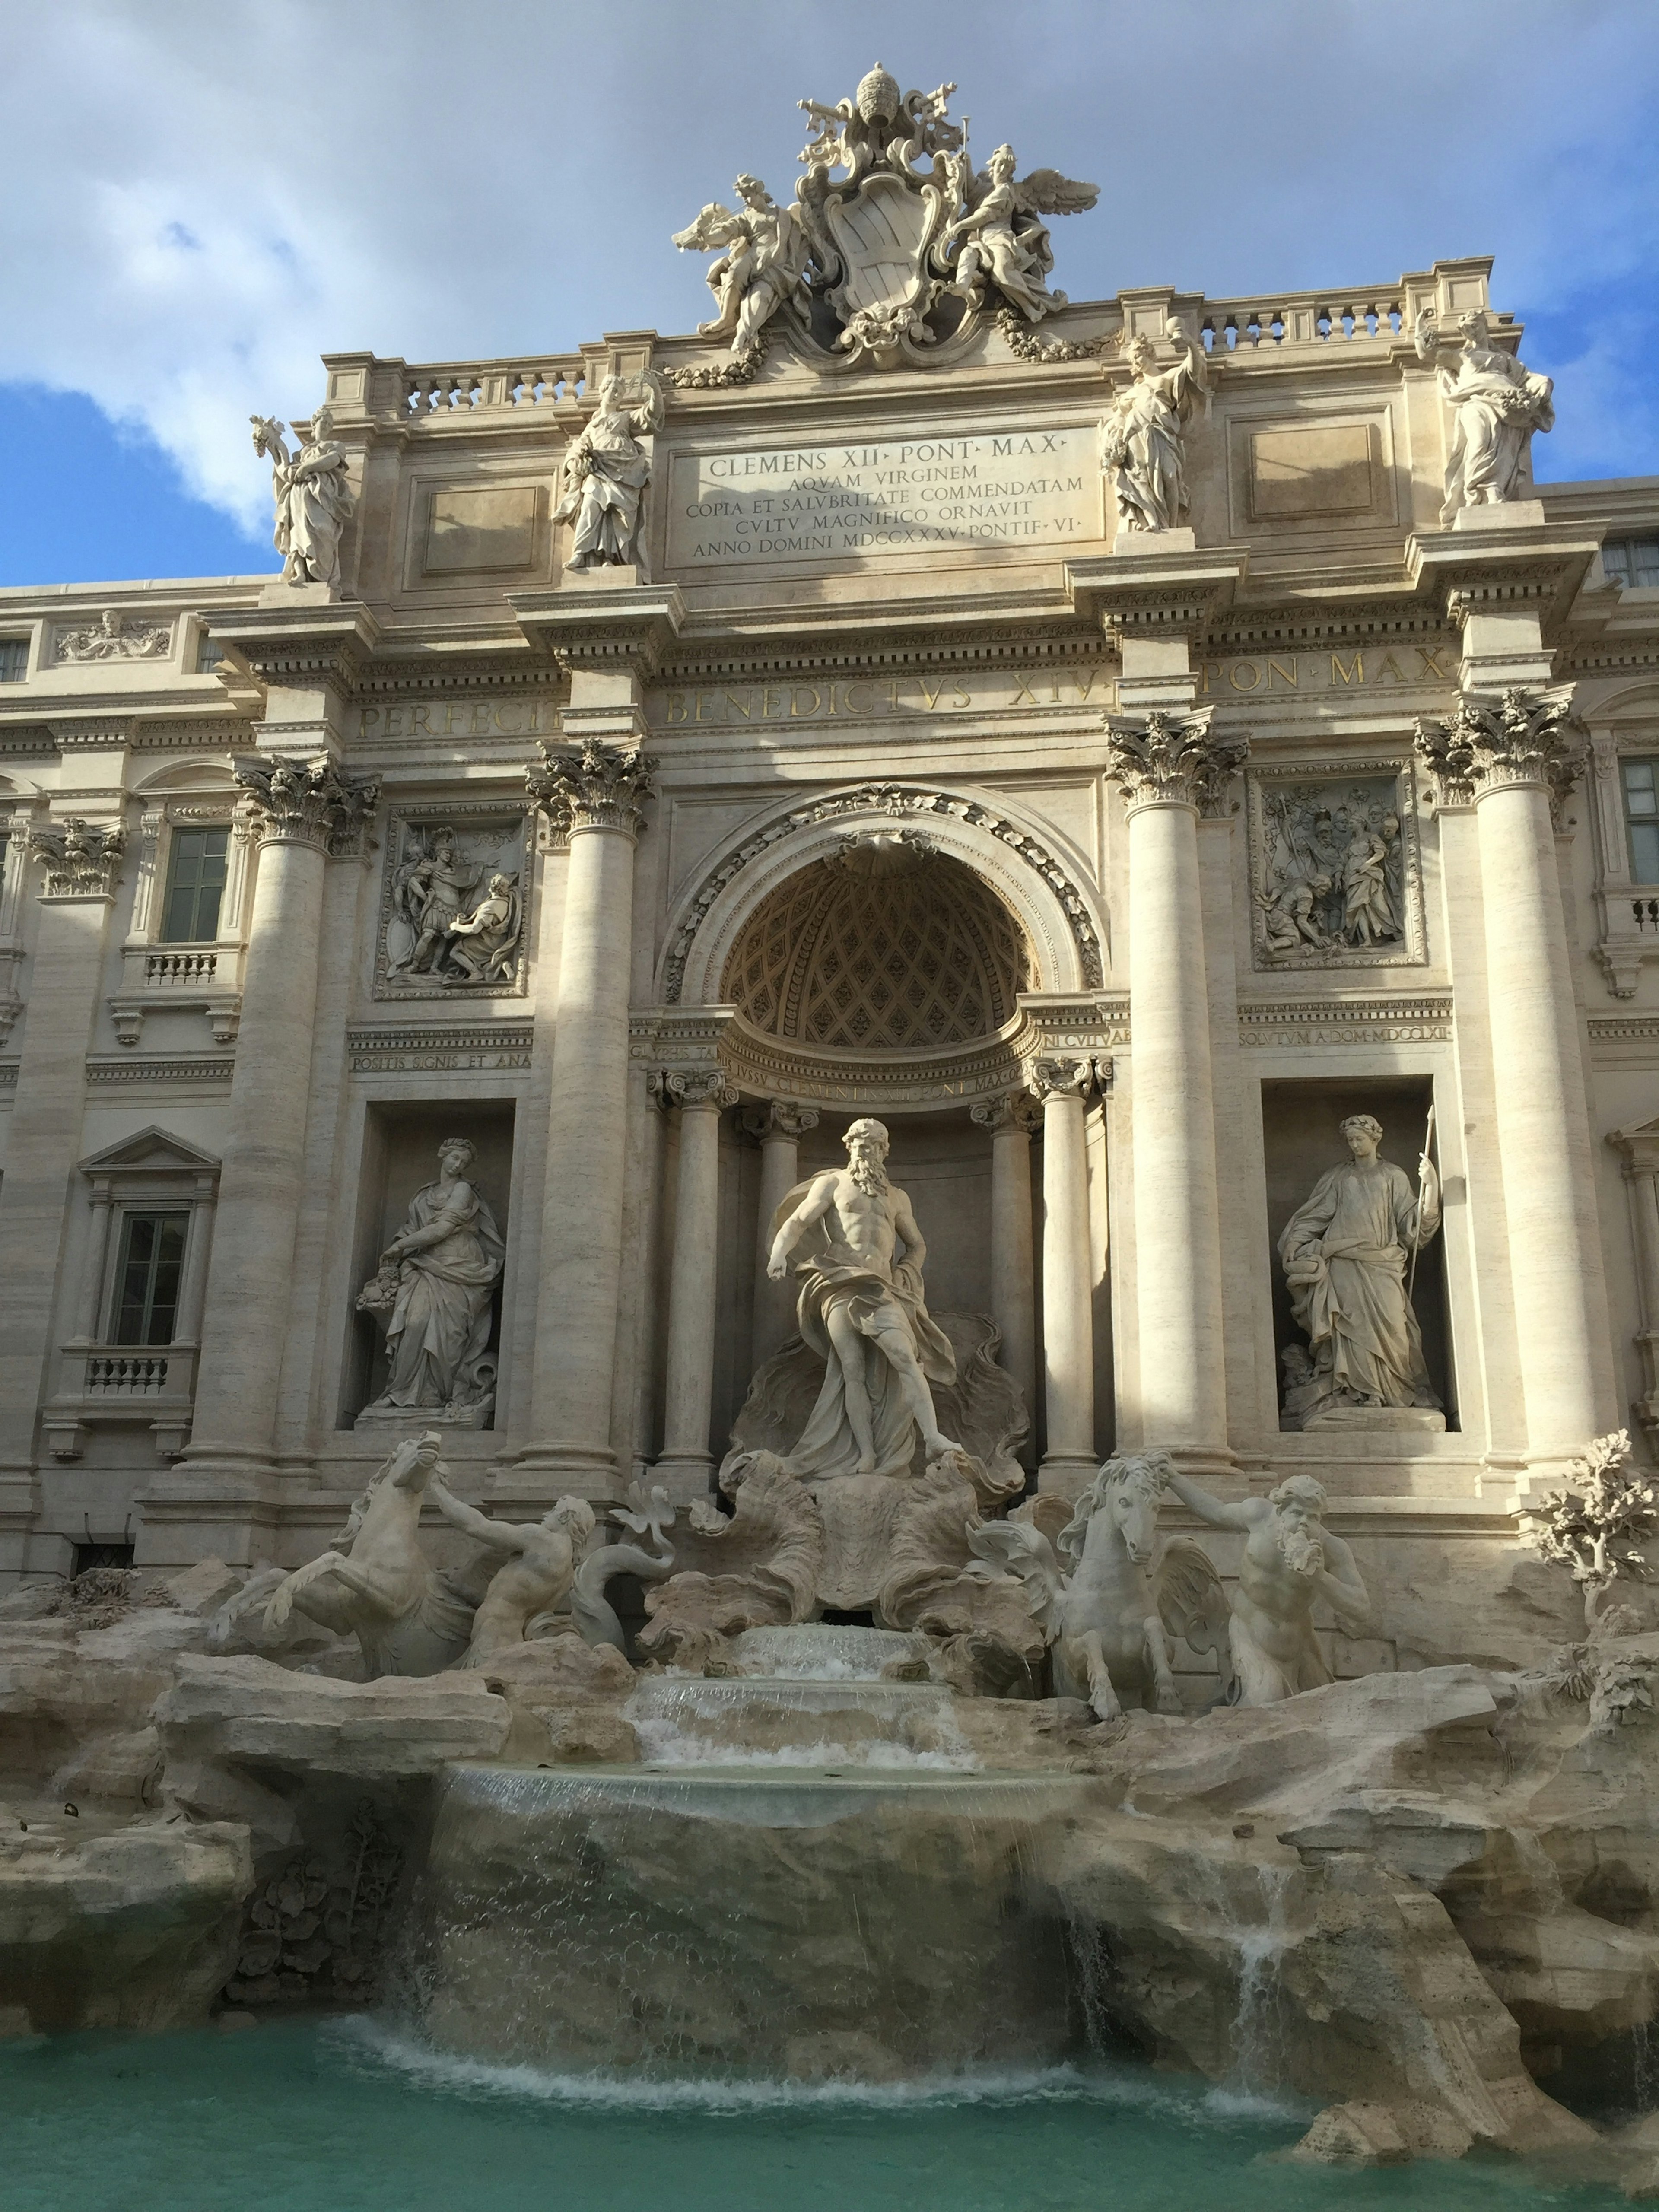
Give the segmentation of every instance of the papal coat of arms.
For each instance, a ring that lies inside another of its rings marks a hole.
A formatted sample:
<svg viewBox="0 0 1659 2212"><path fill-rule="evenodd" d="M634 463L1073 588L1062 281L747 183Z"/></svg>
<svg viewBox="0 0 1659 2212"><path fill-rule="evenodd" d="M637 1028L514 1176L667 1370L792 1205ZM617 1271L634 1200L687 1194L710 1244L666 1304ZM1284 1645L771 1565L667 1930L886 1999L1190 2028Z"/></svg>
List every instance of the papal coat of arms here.
<svg viewBox="0 0 1659 2212"><path fill-rule="evenodd" d="M1047 285L1054 262L1045 216L1080 212L1095 205L1099 188L1042 168L1018 179L1012 149L1000 145L977 172L967 150L967 126L947 117L953 84L902 94L897 82L878 63L852 95L832 106L801 100L812 125L793 204L781 207L757 177L738 178L738 208L712 203L672 241L684 250L722 249L708 273L718 309L699 334L727 340L735 360L753 357L774 315L787 316L805 353L826 368L870 361L881 367L922 362L959 350L988 313L1010 313L1034 324L1066 299Z"/></svg>

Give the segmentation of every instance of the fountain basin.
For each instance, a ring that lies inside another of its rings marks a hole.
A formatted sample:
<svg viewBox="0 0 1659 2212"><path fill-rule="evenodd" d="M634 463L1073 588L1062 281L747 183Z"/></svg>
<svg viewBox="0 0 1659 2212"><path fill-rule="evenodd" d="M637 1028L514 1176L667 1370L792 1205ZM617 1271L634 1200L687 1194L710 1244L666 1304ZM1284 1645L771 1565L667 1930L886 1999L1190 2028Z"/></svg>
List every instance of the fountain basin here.
<svg viewBox="0 0 1659 2212"><path fill-rule="evenodd" d="M1049 2064L1074 2052L1082 2033L1062 1917L1043 1876L1048 1842L1080 1813L1097 1785L1089 1778L822 1770L531 1769L460 1764L445 1774L420 1902L409 1980L426 2034L438 2047L471 2056L591 2069L642 2067L660 2076L710 2074L886 2080L989 2063Z"/></svg>

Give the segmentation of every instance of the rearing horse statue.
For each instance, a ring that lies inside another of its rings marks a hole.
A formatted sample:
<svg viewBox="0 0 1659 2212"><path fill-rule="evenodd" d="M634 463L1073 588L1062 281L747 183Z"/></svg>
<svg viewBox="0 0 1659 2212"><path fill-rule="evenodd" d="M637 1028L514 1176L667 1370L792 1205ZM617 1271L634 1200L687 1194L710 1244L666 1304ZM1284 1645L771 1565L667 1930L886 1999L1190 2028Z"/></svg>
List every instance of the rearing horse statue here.
<svg viewBox="0 0 1659 2212"><path fill-rule="evenodd" d="M370 1680L386 1674L423 1675L441 1672L465 1651L475 1610L427 1559L417 1540L422 1499L428 1479L440 1466L441 1439L436 1431L402 1441L353 1507L339 1544L288 1576L268 1601L264 1620L271 1630L282 1626L294 1607L339 1634L356 1633Z"/></svg>
<svg viewBox="0 0 1659 2212"><path fill-rule="evenodd" d="M1231 1686L1226 1595L1208 1556L1191 1539L1170 1539L1154 1564L1158 1512L1173 1464L1164 1452L1112 1457L1099 1468L1054 1547L1039 1529L1025 1523L1001 1520L970 1528L969 1542L979 1558L1009 1571L1024 1583L1030 1611L1051 1640L1055 1692L1085 1698L1100 1720L1116 1719L1122 1711L1121 1692L1139 1692L1149 1709L1174 1716L1184 1712L1170 1662L1170 1640L1182 1638L1196 1654L1216 1653L1224 1696Z"/></svg>

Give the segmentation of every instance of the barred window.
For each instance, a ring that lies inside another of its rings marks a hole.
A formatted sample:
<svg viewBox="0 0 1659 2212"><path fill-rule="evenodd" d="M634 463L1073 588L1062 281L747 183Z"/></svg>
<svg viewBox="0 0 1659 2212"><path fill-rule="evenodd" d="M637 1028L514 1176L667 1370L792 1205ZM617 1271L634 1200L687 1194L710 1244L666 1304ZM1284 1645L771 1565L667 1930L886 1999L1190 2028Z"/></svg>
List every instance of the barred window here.
<svg viewBox="0 0 1659 2212"><path fill-rule="evenodd" d="M224 647L204 631L198 634L196 667L198 673L210 673L222 664L226 657Z"/></svg>
<svg viewBox="0 0 1659 2212"><path fill-rule="evenodd" d="M216 939L227 872L229 832L226 827L174 830L170 839L167 874L160 936L162 942L204 943Z"/></svg>
<svg viewBox="0 0 1659 2212"><path fill-rule="evenodd" d="M1602 548L1602 564L1608 579L1626 588L1659 586L1659 538L1648 537L1608 542Z"/></svg>
<svg viewBox="0 0 1659 2212"><path fill-rule="evenodd" d="M0 683L21 683L26 679L30 641L26 638L0 638Z"/></svg>

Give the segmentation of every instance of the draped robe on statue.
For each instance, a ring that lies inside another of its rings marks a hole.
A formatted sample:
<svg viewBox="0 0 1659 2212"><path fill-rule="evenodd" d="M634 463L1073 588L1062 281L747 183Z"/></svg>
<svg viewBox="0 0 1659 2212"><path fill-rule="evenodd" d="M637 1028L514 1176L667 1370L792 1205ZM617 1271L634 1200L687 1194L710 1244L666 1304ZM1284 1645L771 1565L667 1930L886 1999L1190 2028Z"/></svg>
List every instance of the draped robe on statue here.
<svg viewBox="0 0 1659 2212"><path fill-rule="evenodd" d="M398 1290L386 1340L392 1373L377 1407L441 1408L473 1382L476 1363L487 1349L490 1328L490 1293L503 1266L504 1246L489 1207L471 1186L463 1182L450 1185L447 1201L440 1199L441 1182L425 1185L412 1198L404 1233L426 1229L443 1220L446 1231L438 1240L402 1255Z"/></svg>
<svg viewBox="0 0 1659 2212"><path fill-rule="evenodd" d="M802 1339L826 1364L825 1379L804 1431L784 1464L787 1472L806 1480L855 1474L860 1452L848 1417L844 1372L829 1332L830 1313L844 1309L862 1338L878 1476L898 1477L909 1474L915 1444L915 1424L894 1371L876 1340L884 1328L902 1328L930 1386L948 1386L957 1380L956 1358L949 1340L927 1314L920 1270L902 1258L889 1269L874 1256L859 1255L833 1236L827 1218L811 1224L794 1249L793 1269L800 1285L796 1314ZM799 1183L785 1196L772 1218L772 1239L811 1191L814 1177Z"/></svg>
<svg viewBox="0 0 1659 2212"><path fill-rule="evenodd" d="M1278 1242L1297 1320L1310 1337L1316 1370L1326 1372L1340 1392L1381 1405L1435 1407L1440 1404L1425 1369L1419 1325L1406 1293L1405 1275L1411 1248L1431 1238L1438 1226L1438 1209L1430 1208L1419 1225L1418 1192L1399 1165L1379 1159L1338 1165L1322 1176L1309 1199L1292 1215Z"/></svg>

